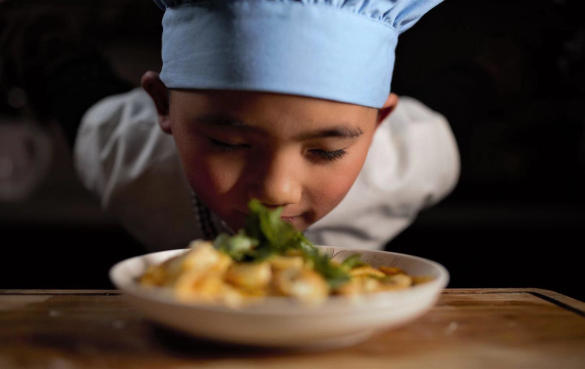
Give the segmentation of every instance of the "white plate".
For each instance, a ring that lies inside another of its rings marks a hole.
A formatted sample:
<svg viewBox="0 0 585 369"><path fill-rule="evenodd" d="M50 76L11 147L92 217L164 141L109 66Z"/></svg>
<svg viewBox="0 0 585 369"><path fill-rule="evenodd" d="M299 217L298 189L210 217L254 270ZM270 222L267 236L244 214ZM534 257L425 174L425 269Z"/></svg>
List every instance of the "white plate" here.
<svg viewBox="0 0 585 369"><path fill-rule="evenodd" d="M132 306L152 321L200 338L230 343L271 347L306 348L326 348L350 345L366 339L375 332L406 324L431 309L436 302L442 289L448 284L449 274L443 266L435 262L421 258L402 254L380 251L360 250L323 246L321 248L335 259L343 260L352 254L359 253L362 260L374 266L391 266L398 267L415 276L432 276L435 280L404 290L375 293L364 295L356 302L343 297L331 297L323 304L317 307L307 307L283 297L270 297L261 303L240 309L186 303L175 301L168 291L148 289L140 286L136 281L149 265L155 264L186 251L185 249L159 252L124 260L111 268L110 277L114 285L123 292Z"/></svg>

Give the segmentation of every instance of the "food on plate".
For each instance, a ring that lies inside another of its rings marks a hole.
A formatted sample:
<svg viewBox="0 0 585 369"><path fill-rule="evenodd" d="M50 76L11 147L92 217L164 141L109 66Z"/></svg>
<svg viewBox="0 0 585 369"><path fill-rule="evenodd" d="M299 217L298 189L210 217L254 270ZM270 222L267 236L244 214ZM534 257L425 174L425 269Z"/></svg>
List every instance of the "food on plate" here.
<svg viewBox="0 0 585 369"><path fill-rule="evenodd" d="M250 214L247 219L245 228L234 235L221 234L213 241L193 240L186 252L157 265L151 265L139 279L141 285L147 287L167 287L177 300L198 303L220 304L232 307L239 307L252 302L257 302L268 296L286 296L310 305L319 305L332 295L356 297L366 293L405 289L432 279L427 277L412 277L399 268L388 266L376 268L362 261L357 253L341 261L335 260L314 245L290 224L281 219L281 209L269 210L253 199L249 204Z"/></svg>

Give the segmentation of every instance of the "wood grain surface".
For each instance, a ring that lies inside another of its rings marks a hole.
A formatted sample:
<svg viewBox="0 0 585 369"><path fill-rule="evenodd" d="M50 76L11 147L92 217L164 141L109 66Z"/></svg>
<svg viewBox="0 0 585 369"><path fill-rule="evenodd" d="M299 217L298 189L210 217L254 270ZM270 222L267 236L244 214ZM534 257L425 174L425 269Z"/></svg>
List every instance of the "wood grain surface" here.
<svg viewBox="0 0 585 369"><path fill-rule="evenodd" d="M118 291L0 290L0 368L182 368L386 368L585 368L585 303L550 291L534 289L478 289L474 290L446 290L433 310L410 325L378 334L367 341L349 348L319 352L303 352L260 349L214 344L189 338L145 322L125 301Z"/></svg>

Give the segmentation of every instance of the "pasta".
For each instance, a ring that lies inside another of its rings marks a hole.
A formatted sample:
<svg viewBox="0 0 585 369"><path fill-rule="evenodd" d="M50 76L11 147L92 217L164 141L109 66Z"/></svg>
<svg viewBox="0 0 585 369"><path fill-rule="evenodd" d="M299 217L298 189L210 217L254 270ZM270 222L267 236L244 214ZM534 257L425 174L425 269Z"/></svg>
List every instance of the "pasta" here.
<svg viewBox="0 0 585 369"><path fill-rule="evenodd" d="M416 284L427 282L428 278L410 276L399 268L383 266L375 268L361 261L358 255L353 255L341 262L332 259L321 252L289 224L281 220L279 209L271 211L253 201L249 205L252 212L245 229L233 236L221 235L213 242L198 240L192 242L185 253L170 259L161 264L150 266L140 278L139 283L146 287L168 287L176 299L181 301L222 305L236 307L258 301L267 296L286 296L310 305L319 305L332 295L353 297L366 293L406 289Z"/></svg>

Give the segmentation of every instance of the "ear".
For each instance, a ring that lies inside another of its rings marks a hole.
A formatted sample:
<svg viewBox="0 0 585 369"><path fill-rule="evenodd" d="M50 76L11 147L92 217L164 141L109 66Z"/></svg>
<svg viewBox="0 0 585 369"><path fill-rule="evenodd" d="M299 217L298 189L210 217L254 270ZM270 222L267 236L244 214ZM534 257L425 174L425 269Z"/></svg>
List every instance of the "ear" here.
<svg viewBox="0 0 585 369"><path fill-rule="evenodd" d="M172 134L170 117L169 112L169 90L160 78L158 73L152 71L148 71L143 76L141 80L142 86L151 97L156 107L159 118L159 125L164 132L168 134Z"/></svg>
<svg viewBox="0 0 585 369"><path fill-rule="evenodd" d="M395 108L398 103L399 100L397 95L393 93L390 93L387 99L382 108L380 108L378 112L378 116L376 124L376 128L390 115Z"/></svg>

